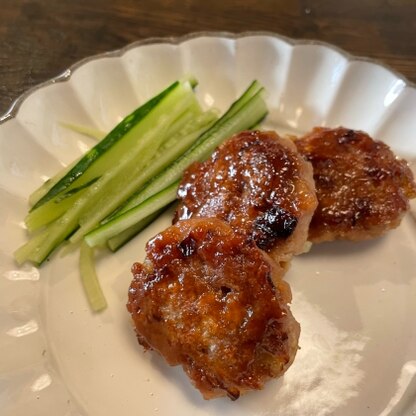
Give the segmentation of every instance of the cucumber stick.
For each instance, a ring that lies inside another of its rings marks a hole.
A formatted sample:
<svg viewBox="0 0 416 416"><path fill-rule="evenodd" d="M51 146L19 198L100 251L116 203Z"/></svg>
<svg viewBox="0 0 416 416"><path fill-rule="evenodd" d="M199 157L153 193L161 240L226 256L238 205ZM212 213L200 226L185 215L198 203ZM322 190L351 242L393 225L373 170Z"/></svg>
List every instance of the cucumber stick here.
<svg viewBox="0 0 416 416"><path fill-rule="evenodd" d="M139 152L131 152L125 156L122 160L109 171L102 175L99 180L90 187L75 203L71 209L66 212L53 224L49 234L36 254L35 261L41 263L49 254L52 250L77 229L83 214L87 212L93 212L98 207L103 216L109 213L114 209L111 207L124 202L123 197L127 198L130 195L125 195L125 191L128 187L128 184L133 176L143 169L146 163L157 149L156 143L158 138L162 137L166 132L166 127L170 119L175 118L173 110L167 118L165 113L160 121L157 129L153 129L147 133L146 139L147 147ZM76 233L79 237L83 236Z"/></svg>
<svg viewBox="0 0 416 416"><path fill-rule="evenodd" d="M178 181L172 184L134 208L118 216L113 220L103 225L97 229L91 232L84 237L84 241L91 247L102 246L106 243L108 239L116 235L143 220L150 215L165 207L176 199L177 188L180 182Z"/></svg>
<svg viewBox="0 0 416 416"><path fill-rule="evenodd" d="M156 211L142 220L138 221L135 225L131 226L130 227L111 238L107 241L107 245L110 250L114 252L116 251L128 242L135 236L151 223L164 212L167 207L165 207Z"/></svg>
<svg viewBox="0 0 416 416"><path fill-rule="evenodd" d="M54 176L46 181L29 196L29 201L30 207L34 205L43 197L49 192L51 188L57 184L80 160L82 156L64 168ZM69 123L63 123L62 121L61 125L66 128L73 131L86 136L97 140L101 140L107 136L107 134L100 130L87 126Z"/></svg>
<svg viewBox="0 0 416 416"><path fill-rule="evenodd" d="M106 169L112 164L110 163L106 164L103 160L104 153L108 151L122 139L124 143L130 139L130 141L140 133L135 130L138 123L167 95L180 84L177 80L158 95L151 99L132 113L126 117L94 147L84 155L70 164L44 183L29 196L29 204L35 209L64 191L69 187L79 178L83 176L82 180L84 183L88 182L88 177L84 176L86 171L94 164L97 158L100 159L100 165L95 166L95 170L99 172L95 175L99 177L100 168L103 164ZM106 135L100 131L87 127L64 123L60 123L65 127L75 131L98 139L102 135ZM189 80L191 87L196 87L197 81L193 78ZM117 153L121 154L125 148L129 148L129 142ZM113 152L108 158L111 163L111 159L116 159ZM94 176L94 171L89 171L89 177ZM51 204L52 210L57 204ZM28 226L29 230L31 221L29 220ZM125 139L128 132L129 136Z"/></svg>
<svg viewBox="0 0 416 416"><path fill-rule="evenodd" d="M133 234L136 222L143 219L140 214L135 218L136 209L141 213L143 203L149 206L153 197L161 193L170 191L172 186L176 186L184 170L193 162L206 159L220 143L233 134L257 124L267 115L267 108L262 96L263 88L256 88L253 94L252 84L243 96L231 107L229 111L198 139L197 144L179 158L139 192L119 211L106 223L90 233L85 238L90 246L101 245L108 239L113 238L122 232L129 240ZM123 245L123 239L118 238L116 243L114 239L109 245L114 247ZM161 209L155 203L154 210Z"/></svg>
<svg viewBox="0 0 416 416"><path fill-rule="evenodd" d="M33 209L48 201L78 181L87 182L96 176L100 176L104 172L127 151L128 152L133 143L137 142L142 131L151 128L153 121L150 116L153 109L174 91L183 88L186 84L189 90L191 88L188 83L182 84L175 82L159 94L147 102L125 118L101 141L86 153L72 169L62 178L35 204ZM108 153L109 148L113 151Z"/></svg>
<svg viewBox="0 0 416 416"><path fill-rule="evenodd" d="M111 193L105 193L99 203L98 196L94 199L96 204L105 206L105 212L96 209L90 211L90 216L100 217L100 220L119 206L119 199L127 197L136 190L135 183L140 183L140 179L146 171L145 167L155 158L159 159L160 155L168 145L173 146L173 140L185 139L185 143L188 138L183 136L190 132L194 135L188 139L194 142L196 132L201 132L201 126L207 126L216 119L215 113L212 111L200 114L201 110L195 99L194 95L190 94L180 105L184 107L184 111L174 122L170 123L175 116L173 111L170 117L160 121L158 129L151 130L149 137L145 135L140 138L142 146L138 146L124 157L124 161L120 161L118 166L111 169L99 178L94 178L91 182L98 180L97 186L107 182L108 176L113 175L114 171L120 170L121 174L112 179ZM82 187L88 185L87 183L76 188L72 187L29 213L24 221L29 231L33 232L64 213L70 205L84 194ZM78 195L72 196L67 200L67 195L78 190L82 190ZM85 216L80 219L80 225L88 221L89 216ZM179 145L183 153L191 142L184 147ZM164 122L168 129L162 128ZM98 223L93 218L94 226ZM159 151L158 145L163 143ZM176 110L180 111L179 104ZM159 173L153 171L152 175Z"/></svg>
<svg viewBox="0 0 416 416"><path fill-rule="evenodd" d="M98 278L95 270L94 257L94 251L87 244L83 243L80 248L80 257L79 264L82 284L91 308L95 312L99 312L107 307L107 303L98 280Z"/></svg>
<svg viewBox="0 0 416 416"><path fill-rule="evenodd" d="M180 140L177 144L156 157L144 169L137 165L132 167L128 180L124 176L120 186L114 185L114 180L111 186L111 195L107 192L102 194L102 196L96 203L95 209L88 210L86 215L80 218L80 227L74 235L69 240L74 243L80 241L85 234L95 228L104 218L115 210L133 194L138 188L142 186L176 159L181 154L187 150L203 131L205 131L214 120L214 114L209 112L196 117L179 132ZM197 130L194 129L197 125ZM143 152L140 156L143 157Z"/></svg>
<svg viewBox="0 0 416 416"><path fill-rule="evenodd" d="M33 232L46 225L58 218L69 209L82 194L86 192L87 188L95 182L98 178L95 179L79 187L71 189L58 196L53 200L47 202L28 214L25 219L25 223L29 232Z"/></svg>
<svg viewBox="0 0 416 416"><path fill-rule="evenodd" d="M182 118L185 122L187 117L182 117L184 113L190 111L195 114L201 111L200 107L189 84L182 84L176 83L174 88L149 111L141 122L142 133L139 140L135 140L140 144L133 143L131 148L124 152L123 156L112 160L107 160L109 164L108 168L96 182L92 185L76 200L71 208L47 227L47 234L41 244L33 249L29 259L38 264L42 263L52 250L56 248L62 241L68 237L78 228L80 218L90 209L95 210L97 201L107 196L117 198L118 194L113 191L120 191L131 178L131 171L135 172L142 170L157 151L162 142L167 139L167 134L170 126L176 125L179 130L183 126L177 121ZM117 150L114 155L118 156L119 150L113 147L110 152L104 153L103 158ZM31 240L28 245L32 246ZM119 203L123 202L122 198Z"/></svg>
<svg viewBox="0 0 416 416"><path fill-rule="evenodd" d="M141 189L144 185L167 167L190 147L198 138L205 131L218 119L214 111L207 111L189 122L178 134L172 137L169 148L162 147L160 151L156 155L148 165L145 170L137 174L133 180L135 189ZM106 222L117 214L118 210L116 211L102 221Z"/></svg>
<svg viewBox="0 0 416 416"><path fill-rule="evenodd" d="M80 161L81 157L76 159L68 165L64 167L54 176L48 179L38 188L34 191L32 193L29 197L29 205L32 207L43 197L50 191L52 187L56 185L60 180L70 172L79 161Z"/></svg>
<svg viewBox="0 0 416 416"><path fill-rule="evenodd" d="M42 264L35 258L35 254L44 243L48 235L48 230L44 229L39 233L34 236L25 244L17 249L14 253L14 257L18 265L22 265L27 260L31 261L37 265Z"/></svg>
<svg viewBox="0 0 416 416"><path fill-rule="evenodd" d="M80 125L71 123L67 123L61 122L60 125L65 128L72 131L99 141L106 137L106 133L98 129L83 125Z"/></svg>

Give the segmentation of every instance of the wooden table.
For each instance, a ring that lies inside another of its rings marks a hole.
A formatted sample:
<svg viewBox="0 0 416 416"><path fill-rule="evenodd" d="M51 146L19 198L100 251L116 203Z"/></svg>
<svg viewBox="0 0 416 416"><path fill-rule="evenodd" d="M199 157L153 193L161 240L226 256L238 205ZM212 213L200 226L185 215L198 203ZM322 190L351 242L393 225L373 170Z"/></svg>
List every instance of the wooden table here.
<svg viewBox="0 0 416 416"><path fill-rule="evenodd" d="M271 31L295 38L319 39L336 45L353 54L378 59L406 76L411 81L416 82L416 0L350 0L346 1L330 0L244 0L240 1L222 0L199 1L193 0L157 0L151 1L129 0L0 0L0 114L4 113L15 99L27 89L58 74L75 62L85 57L102 52L119 48L135 40L158 36L177 36L196 31Z"/></svg>

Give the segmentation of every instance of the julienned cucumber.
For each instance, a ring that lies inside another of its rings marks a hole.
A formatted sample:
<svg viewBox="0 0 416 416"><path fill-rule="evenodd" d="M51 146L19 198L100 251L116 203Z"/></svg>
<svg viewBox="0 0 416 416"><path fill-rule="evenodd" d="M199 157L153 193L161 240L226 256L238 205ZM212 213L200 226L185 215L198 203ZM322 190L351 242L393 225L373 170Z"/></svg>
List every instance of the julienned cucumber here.
<svg viewBox="0 0 416 416"><path fill-rule="evenodd" d="M66 205L61 198L62 194L79 187L94 180L100 180L118 165L123 160L140 155L139 162L143 165L148 162L151 157L162 143L176 133L189 118L189 114L196 115L201 113L201 109L193 93L189 83L175 83L161 99L155 105L152 99L138 110L142 109L134 120L130 115L119 124L128 132L123 136L110 134L82 158L35 206L27 216L26 221L29 230L33 231L47 223L48 217L47 213L51 210L66 211L58 206L62 203ZM117 133L120 128L116 127L113 131ZM116 137L117 141L107 140ZM36 221L32 220L32 216L37 217ZM149 103L153 105L149 110ZM35 214L37 208L40 212ZM128 126L133 126L128 130ZM102 143L107 143L103 147ZM140 120L136 120L141 116Z"/></svg>
<svg viewBox="0 0 416 416"><path fill-rule="evenodd" d="M67 172L67 174L54 183L52 187L35 203L32 209L37 208L57 195L82 178L82 182L87 182L96 176L100 176L112 163L113 158L117 156L116 160L130 148L137 139L140 132L136 131L154 108L172 91L181 86L180 82L176 81L159 94L148 101L122 120L107 136L91 149ZM108 153L109 148L113 151Z"/></svg>
<svg viewBox="0 0 416 416"><path fill-rule="evenodd" d="M80 157L60 171L58 174L51 178L46 181L29 196L29 204L32 208L38 201L48 193L50 189L54 186L79 162L82 157ZM70 123L59 123L64 127L75 132L94 139L98 141L106 137L106 133L100 130L82 125L78 125Z"/></svg>
<svg viewBox="0 0 416 416"><path fill-rule="evenodd" d="M188 111L175 122L167 131L166 140L155 154L156 147L152 148L153 157L149 161L143 170L143 162L147 156L141 151L140 163L133 154L129 175L131 179L125 187L124 184L119 192L115 187L112 191L118 195L105 194L97 204L97 209L88 212L80 219L80 225L85 228L85 223L91 221L95 227L98 222L95 218L103 218L117 208L123 195L129 195L159 172L173 160L188 149L200 134L208 128L217 118L216 112L210 110L200 114L199 108L195 111ZM93 182L90 182L79 187L67 190L28 214L25 221L29 231L35 231L66 212L71 205L87 191L82 188ZM127 176L123 173L123 181L127 183ZM182 129L176 130L185 123ZM162 133L159 137L163 139L164 135ZM103 209L98 209L101 205Z"/></svg>
<svg viewBox="0 0 416 416"><path fill-rule="evenodd" d="M117 217L113 220L103 225L99 228L91 232L83 238L90 247L101 246L105 245L108 239L116 235L139 222L168 205L176 199L176 194L179 183L179 181L177 181L151 197L131 210Z"/></svg>
<svg viewBox="0 0 416 416"><path fill-rule="evenodd" d="M107 307L107 303L99 282L95 269L94 258L94 252L86 243L82 243L80 249L80 257L79 264L81 279L86 295L91 307L94 312L99 312Z"/></svg>
<svg viewBox="0 0 416 416"><path fill-rule="evenodd" d="M61 122L60 125L65 128L72 131L99 141L103 140L107 135L105 132L98 129L82 125L75 124L71 123L67 123Z"/></svg>
<svg viewBox="0 0 416 416"><path fill-rule="evenodd" d="M71 238L71 242L76 242L82 239L85 234L95 228L104 218L115 210L138 189L172 163L176 159L187 150L200 135L204 131L217 119L215 113L210 111L195 117L180 130L176 138L172 136L176 145L164 149L155 156L145 168L139 170L137 166L132 168L130 177L126 184L120 189L112 189L113 195L104 194L104 199L99 200L95 209L87 212L84 216L80 218L80 228Z"/></svg>
<svg viewBox="0 0 416 416"><path fill-rule="evenodd" d="M170 205L169 205L157 211L138 222L135 225L128 228L107 241L107 245L110 250L114 252L123 246L133 238L140 232L159 217Z"/></svg>
<svg viewBox="0 0 416 416"><path fill-rule="evenodd" d="M70 189L61 193L52 200L49 201L32 211L26 216L25 221L26 226L29 232L33 232L48 224L65 213L88 188L90 186L100 178L94 178L93 180L75 188Z"/></svg>
<svg viewBox="0 0 416 416"><path fill-rule="evenodd" d="M101 157L106 160L106 168L97 181L86 189L68 210L62 215L39 232L42 239L36 233L27 244L18 250L17 256L20 263L29 260L40 265L50 253L63 241L71 235L79 226L80 219L90 211L97 209L97 202L105 200L105 197L119 198L118 191L123 189L130 181L132 175L143 170L164 142L169 140L171 136L181 130L189 120L188 112L195 116L201 113L201 109L189 83L175 83L157 104L143 117L139 123L141 134L132 141L131 130L127 132L129 146L122 154L120 146L114 146L103 154L89 170L85 170L83 175L79 177L79 181L74 181L70 184L74 187L86 182L85 177L90 177L89 173L93 172ZM124 139L120 138L119 142L126 143ZM126 199L119 199L120 205ZM64 191L70 191L69 185ZM171 131L174 126L177 131ZM55 197L61 196L57 193ZM41 241L40 245L35 243Z"/></svg>
<svg viewBox="0 0 416 416"><path fill-rule="evenodd" d="M251 127L259 123L268 112L262 96L263 88L256 82L251 85L243 96L208 130L200 137L192 148L180 157L132 198L115 216L85 237L86 241L91 247L104 244L107 240L125 232L126 238L131 238L136 222L144 220L143 211L149 215L161 208L158 203L152 202L155 197L165 192L170 194L173 185L175 187L185 168L195 161L204 159L209 156L220 143L233 134ZM118 240L118 245L122 244L123 240ZM168 200L166 204L172 201Z"/></svg>

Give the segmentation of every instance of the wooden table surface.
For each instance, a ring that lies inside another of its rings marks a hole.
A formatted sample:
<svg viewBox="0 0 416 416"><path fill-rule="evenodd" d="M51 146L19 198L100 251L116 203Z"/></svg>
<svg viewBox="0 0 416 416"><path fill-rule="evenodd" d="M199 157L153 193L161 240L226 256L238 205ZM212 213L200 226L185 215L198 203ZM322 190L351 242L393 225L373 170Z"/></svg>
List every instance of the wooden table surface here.
<svg viewBox="0 0 416 416"><path fill-rule="evenodd" d="M136 40L157 36L176 36L198 31L228 31L238 33L244 31L271 31L295 38L318 39L334 44L353 54L378 59L404 75L411 81L416 82L416 0L351 0L345 1L331 0L244 0L240 1L222 0L199 1L193 0L157 0L151 1L129 0L0 0L1 17L0 22L0 114L4 113L15 99L27 89L60 73L73 63L85 57L106 51L116 49Z"/></svg>

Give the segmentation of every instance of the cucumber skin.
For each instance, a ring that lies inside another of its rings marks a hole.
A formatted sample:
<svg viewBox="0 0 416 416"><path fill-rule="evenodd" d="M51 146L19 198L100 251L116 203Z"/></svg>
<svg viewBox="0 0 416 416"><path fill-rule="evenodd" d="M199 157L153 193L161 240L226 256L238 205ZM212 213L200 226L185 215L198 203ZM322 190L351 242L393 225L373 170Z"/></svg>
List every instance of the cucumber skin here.
<svg viewBox="0 0 416 416"><path fill-rule="evenodd" d="M34 205L31 209L31 211L53 198L64 190L86 171L91 164L100 156L110 148L117 142L155 107L166 96L175 88L179 85L179 81L176 81L159 94L148 101L125 118L102 140L85 154L75 166L60 180L38 201Z"/></svg>
<svg viewBox="0 0 416 416"><path fill-rule="evenodd" d="M41 245L37 245L33 248L33 239L23 246L17 253L21 262L22 261L28 260L34 263L40 264L67 238L75 239L80 228L79 220L87 207L94 209L92 198L98 198L99 194L103 195L102 188L113 180L118 179L110 175L110 172L105 172L97 183L93 184L81 198L76 200L73 206L46 228L48 232ZM183 84L176 82L169 90L169 94L162 99L158 106L152 108L148 115L140 121L149 124L149 117L154 118L154 128L163 128L158 124L165 118L165 122L173 122L186 108L191 109L195 100L195 104L200 108L198 103L191 90L189 85ZM187 99L174 111L168 109L169 105L175 104L177 100L183 98ZM125 157L128 163L132 162L132 153L125 152ZM118 163L113 166L118 176L120 173L121 165ZM168 110L169 112L167 119L164 115ZM107 182L103 181L106 176ZM28 249L32 247L32 252ZM147 146L151 145L150 141ZM163 108L159 108L162 104ZM129 130L126 134L130 134ZM152 133L153 136L157 133ZM100 181L101 186L98 185Z"/></svg>
<svg viewBox="0 0 416 416"><path fill-rule="evenodd" d="M115 210L136 191L136 182L133 177L138 177L147 164L156 153L158 148L171 132L170 127L174 126L179 130L183 127L183 123L187 121L182 115L189 111L201 110L195 96L187 86L182 88L178 88L166 97L162 103L154 110L160 113L160 106L168 107L158 117L150 131L146 133L147 139L141 138L145 146L141 148L140 153L133 149L129 153L128 157L122 160L102 176L99 181L88 190L85 196L90 199L86 202L79 218L79 228L70 238L71 243L77 243L90 231L96 227L107 216ZM182 122L177 123L178 115ZM152 142L148 137L153 137ZM176 108L173 108L171 100ZM82 203L81 199L76 203ZM148 117L153 117L150 113Z"/></svg>
<svg viewBox="0 0 416 416"><path fill-rule="evenodd" d="M47 225L59 217L71 207L76 199L80 197L87 189L90 186L99 179L98 177L76 188L72 188L66 192L64 192L57 196L54 200L44 204L28 214L25 219L25 223L29 232L32 233L36 231L42 227Z"/></svg>

